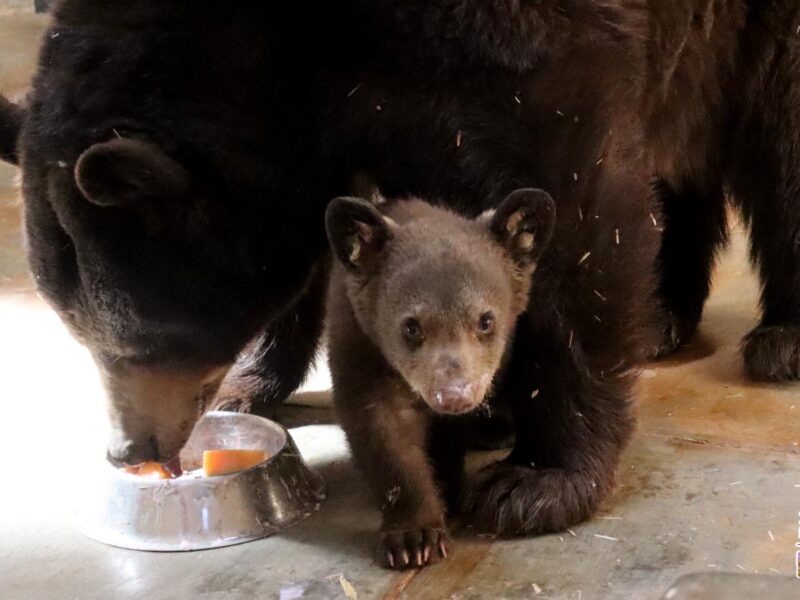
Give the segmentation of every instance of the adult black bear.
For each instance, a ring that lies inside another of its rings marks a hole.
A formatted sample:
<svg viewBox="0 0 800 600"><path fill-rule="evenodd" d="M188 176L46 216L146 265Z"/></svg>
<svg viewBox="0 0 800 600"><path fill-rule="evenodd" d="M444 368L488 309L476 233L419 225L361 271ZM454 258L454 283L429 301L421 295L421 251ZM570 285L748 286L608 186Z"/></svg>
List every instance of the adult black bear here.
<svg viewBox="0 0 800 600"><path fill-rule="evenodd" d="M794 0L707 0L383 1L341 0L313 5L240 3L222 13L214 3L176 0L138 2L63 0L44 46L21 143L31 264L43 293L92 351L106 376L118 435L109 452L119 463L171 457L239 351L253 338L252 352L229 377L229 395L278 401L302 379L319 331L322 278L314 267L324 251L323 214L327 200L346 191L346 181L355 170L369 171L387 195L419 195L474 216L518 187L543 187L557 200L559 217L553 242L533 280L535 303L521 321L503 392L514 407L518 442L508 459L483 471L469 496L472 508L500 533L511 534L562 528L590 514L609 490L619 453L631 427L628 368L639 358L662 226L666 228L660 252L662 309L653 353L667 352L692 333L700 317L715 249L724 238L724 186L752 224L753 252L764 282L762 323L745 341L745 365L756 378L800 378L800 211L796 207L800 184L800 46L798 5ZM663 200L663 218L653 204Z"/></svg>
<svg viewBox="0 0 800 600"><path fill-rule="evenodd" d="M314 266L326 250L323 216L328 196L315 195L315 180L307 174L314 159L308 129L310 107L294 97L297 81L306 81L314 67L298 58L288 62L281 10L244 2L222 12L214 3L172 0L143 2L67 0L55 6L53 25L45 36L20 145L30 263L41 291L94 356L111 397L114 438L109 445L109 457L118 464L167 459L177 453L239 352L251 341L258 375L252 378L246 358L229 380L239 398L245 389L256 398L282 400L301 382L316 348L322 321L324 281Z"/></svg>

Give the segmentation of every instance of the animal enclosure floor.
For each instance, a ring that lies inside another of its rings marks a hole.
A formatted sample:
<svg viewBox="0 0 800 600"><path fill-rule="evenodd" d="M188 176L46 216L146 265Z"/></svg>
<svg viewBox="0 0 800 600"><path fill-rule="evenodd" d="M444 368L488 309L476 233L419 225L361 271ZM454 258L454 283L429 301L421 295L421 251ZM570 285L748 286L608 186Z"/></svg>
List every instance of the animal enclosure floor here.
<svg viewBox="0 0 800 600"><path fill-rule="evenodd" d="M243 599L247 598L472 599L516 598L648 600L660 598L681 575L700 573L666 594L671 598L800 598L800 583L793 578L800 506L800 386L755 385L743 378L738 341L755 324L758 289L746 259L746 241L739 225L717 270L714 288L698 337L678 355L645 369L639 385L639 429L621 464L616 492L596 518L563 534L509 541L474 536L468 528L456 533L457 546L449 561L433 568L398 574L379 569L371 559L379 515L351 464L344 439L328 407L286 407L284 416L302 452L327 480L330 495L318 513L281 535L231 548L183 554L144 553L110 548L84 538L71 524L73 509L93 489L82 466L102 455L106 429L99 382L88 353L71 339L55 315L37 298L25 269L15 168L0 166L0 458L0 599L7 600ZM43 17L0 14L0 92L18 95L31 73ZM299 401L326 399L323 392L299 397Z"/></svg>

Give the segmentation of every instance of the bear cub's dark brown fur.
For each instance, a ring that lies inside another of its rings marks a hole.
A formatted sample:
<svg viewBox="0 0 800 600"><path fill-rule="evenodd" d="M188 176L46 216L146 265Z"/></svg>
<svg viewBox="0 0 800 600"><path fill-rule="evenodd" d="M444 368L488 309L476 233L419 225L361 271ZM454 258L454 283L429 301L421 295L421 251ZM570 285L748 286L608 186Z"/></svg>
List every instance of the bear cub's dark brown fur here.
<svg viewBox="0 0 800 600"><path fill-rule="evenodd" d="M368 202L350 198L335 199L328 208L326 221L329 239L336 256L329 296L329 350L336 408L358 464L382 504L381 539L378 556L383 565L398 568L422 566L447 557L446 506L459 496L464 454L457 439L447 439L448 425L485 404L491 396L492 383L510 347L518 317L527 308L531 279L537 260L552 235L556 207L549 195L539 190L525 189L511 193L497 209L470 220L417 199L397 201L377 208Z"/></svg>

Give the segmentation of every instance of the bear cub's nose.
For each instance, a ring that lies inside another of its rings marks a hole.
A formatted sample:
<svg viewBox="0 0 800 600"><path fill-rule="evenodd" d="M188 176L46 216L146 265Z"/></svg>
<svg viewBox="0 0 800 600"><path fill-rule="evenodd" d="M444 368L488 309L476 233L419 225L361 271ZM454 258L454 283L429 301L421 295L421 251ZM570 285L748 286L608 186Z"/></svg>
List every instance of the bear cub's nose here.
<svg viewBox="0 0 800 600"><path fill-rule="evenodd" d="M462 380L453 381L438 389L434 393L435 408L443 412L459 414L475 408L472 397L472 386Z"/></svg>

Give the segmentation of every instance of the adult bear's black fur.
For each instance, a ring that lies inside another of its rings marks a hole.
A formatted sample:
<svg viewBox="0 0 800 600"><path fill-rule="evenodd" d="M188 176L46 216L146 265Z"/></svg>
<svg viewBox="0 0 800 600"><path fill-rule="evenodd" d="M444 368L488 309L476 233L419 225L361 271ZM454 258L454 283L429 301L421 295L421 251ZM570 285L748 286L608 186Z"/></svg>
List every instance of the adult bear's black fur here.
<svg viewBox="0 0 800 600"><path fill-rule="evenodd" d="M17 164L18 160L17 149L17 140L24 116L24 112L4 98L0 95L0 159L13 164Z"/></svg>
<svg viewBox="0 0 800 600"><path fill-rule="evenodd" d="M661 228L660 317L651 353L666 353L692 333L700 318L715 250L725 237L724 188L728 188L751 224L753 252L764 282L762 323L745 341L745 365L756 378L800 378L800 209L800 120L796 108L800 100L800 18L795 0L556 0L334 1L313 5L241 3L222 12L212 3L181 0L103 3L66 0L57 8L55 28L47 38L21 146L32 267L45 294L95 353L113 396L156 408L127 418L111 456L121 461L166 457L182 434L156 428L167 409L143 400L162 379L178 372L190 398L207 399L239 349L262 332L246 365L227 380L234 385L243 379L253 395L279 399L301 379L320 327L316 294L303 295L323 249L322 217L326 200L343 192L353 171L369 171L388 195L418 195L475 215L517 187L542 186L558 201L556 237L534 280L535 304L521 322L512 359L499 390L514 406L518 442L508 459L483 471L472 488L469 505L497 531L510 534L558 529L588 516L608 492L621 447L631 428L628 369L640 356ZM93 155L110 159L117 177L92 201L78 191L77 159L95 144ZM128 175L150 164L130 143L103 146L119 137L154 146L167 179L187 184L167 187ZM149 200L111 206L95 201L133 190ZM169 371L153 376L156 363Z"/></svg>
<svg viewBox="0 0 800 600"><path fill-rule="evenodd" d="M314 267L326 250L323 217L328 197L318 194L314 177L309 96L299 92L316 66L292 55L281 10L243 2L222 11L215 3L171 0L144 2L67 0L56 5L53 26L45 36L21 142L26 225L31 266L41 290L95 357L112 398L114 431L109 457L118 464L170 458L185 441L202 406L212 399L227 368L247 343L258 365L256 378L251 372L253 361L243 360L224 387L268 401L280 401L301 383L317 345L322 319L324 269ZM315 292L300 300L306 287Z"/></svg>

